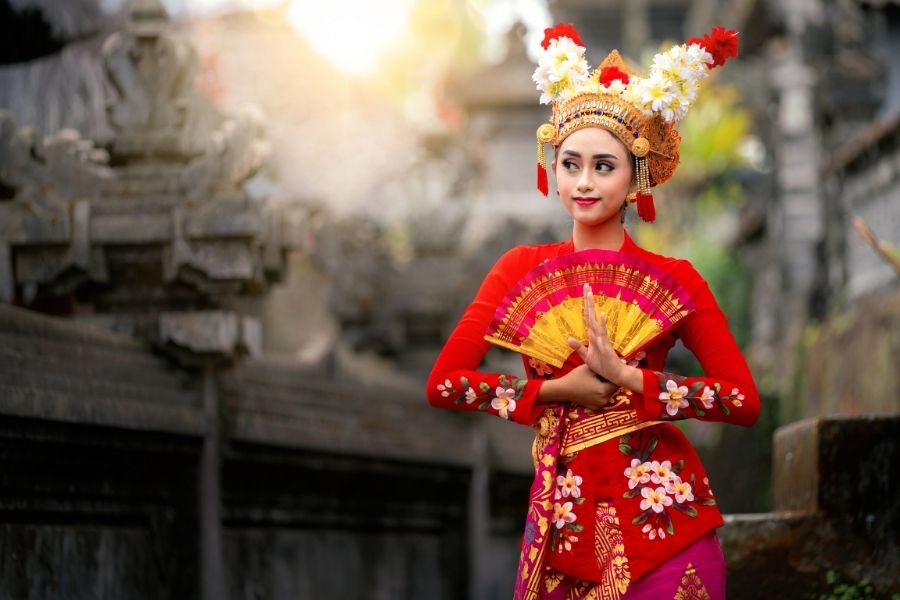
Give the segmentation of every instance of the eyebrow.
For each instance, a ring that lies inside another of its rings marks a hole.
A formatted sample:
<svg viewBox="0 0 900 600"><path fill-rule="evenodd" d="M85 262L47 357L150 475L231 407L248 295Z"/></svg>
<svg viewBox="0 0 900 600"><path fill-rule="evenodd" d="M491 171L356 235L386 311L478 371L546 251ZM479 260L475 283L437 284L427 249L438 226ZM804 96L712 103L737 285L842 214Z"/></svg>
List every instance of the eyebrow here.
<svg viewBox="0 0 900 600"><path fill-rule="evenodd" d="M616 159L620 158L613 154L603 153L601 154L595 154L591 157L594 159ZM565 150L562 155L568 155L580 158L581 154L575 151L571 150Z"/></svg>

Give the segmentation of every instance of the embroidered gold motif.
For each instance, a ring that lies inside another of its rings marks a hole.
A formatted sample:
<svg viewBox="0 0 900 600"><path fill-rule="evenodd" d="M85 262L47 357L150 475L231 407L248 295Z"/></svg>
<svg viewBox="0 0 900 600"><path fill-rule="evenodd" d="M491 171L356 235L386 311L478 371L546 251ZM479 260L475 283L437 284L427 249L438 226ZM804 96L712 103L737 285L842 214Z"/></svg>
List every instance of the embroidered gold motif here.
<svg viewBox="0 0 900 600"><path fill-rule="evenodd" d="M565 456L631 432L658 424L658 421L641 421L634 409L628 410L610 410L597 413L569 423L563 435L560 454Z"/></svg>
<svg viewBox="0 0 900 600"><path fill-rule="evenodd" d="M597 503L595 542L595 558L603 574L603 580L595 588L598 600L618 600L626 591L630 583L630 570L624 548L624 542L615 508L606 502Z"/></svg>
<svg viewBox="0 0 900 600"><path fill-rule="evenodd" d="M558 571L552 569L548 569L548 572L544 579L546 590L549 593L553 592L560 584L564 580L564 575Z"/></svg>
<svg viewBox="0 0 900 600"><path fill-rule="evenodd" d="M675 595L673 600L711 600L710 596L697 573L695 567L689 563L686 568L682 578L681 583Z"/></svg>
<svg viewBox="0 0 900 600"><path fill-rule="evenodd" d="M546 466L551 466L554 459L552 456L544 455L544 451L547 445L551 443L556 436L559 428L559 421L552 408L546 408L534 427L536 434L532 447L532 458L536 471L543 455L543 461Z"/></svg>
<svg viewBox="0 0 900 600"><path fill-rule="evenodd" d="M592 586L589 581L581 580L576 580L567 593L565 600L597 600L600 598L596 591L596 586Z"/></svg>

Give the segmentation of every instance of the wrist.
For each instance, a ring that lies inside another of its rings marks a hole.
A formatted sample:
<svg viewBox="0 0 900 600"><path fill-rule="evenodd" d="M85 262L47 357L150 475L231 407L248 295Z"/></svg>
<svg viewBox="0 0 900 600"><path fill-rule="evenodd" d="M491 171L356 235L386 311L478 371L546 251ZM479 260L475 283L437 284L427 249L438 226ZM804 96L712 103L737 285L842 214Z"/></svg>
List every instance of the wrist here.
<svg viewBox="0 0 900 600"><path fill-rule="evenodd" d="M565 376L560 378L545 380L538 392L536 399L538 403L543 404L556 403L569 401L572 395L568 378L569 377Z"/></svg>
<svg viewBox="0 0 900 600"><path fill-rule="evenodd" d="M636 393L643 393L643 372L640 368L629 366L623 363L617 375L617 378L614 382L621 387L626 388Z"/></svg>

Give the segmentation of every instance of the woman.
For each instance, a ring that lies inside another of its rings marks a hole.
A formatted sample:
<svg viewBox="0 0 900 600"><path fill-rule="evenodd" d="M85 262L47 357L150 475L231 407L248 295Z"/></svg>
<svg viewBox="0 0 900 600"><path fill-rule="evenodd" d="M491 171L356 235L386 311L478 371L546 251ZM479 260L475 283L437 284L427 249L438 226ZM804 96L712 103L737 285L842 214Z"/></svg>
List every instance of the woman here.
<svg viewBox="0 0 900 600"><path fill-rule="evenodd" d="M689 417L752 426L759 413L758 395L751 374L705 281L687 261L651 253L635 245L623 226L628 201L635 200L641 217L651 222L655 216L650 188L668 179L677 165L679 136L674 125L682 118L707 72L737 53L737 34L720 28L657 56L647 78L636 77L614 50L595 71L589 74L578 34L569 24L547 29L535 81L553 110L552 122L538 128L538 188L547 195L543 148L549 142L556 151L551 165L560 201L573 220L572 239L560 243L512 248L494 265L438 357L426 386L432 406L462 410L481 410L536 428L534 477L515 588L515 598L713 598L724 598L724 559L714 531L723 522L706 474L690 442L670 421ZM691 312L625 364L608 339L605 314L595 314L591 287L584 286L584 319L589 327L587 344L570 337L571 354L559 369L522 354L527 377L476 371L489 346L484 336L504 296L531 270L546 261L593 249L616 251L619 258L636 257L673 279L690 298ZM678 338L697 356L706 376L686 377L662 371L666 355Z"/></svg>

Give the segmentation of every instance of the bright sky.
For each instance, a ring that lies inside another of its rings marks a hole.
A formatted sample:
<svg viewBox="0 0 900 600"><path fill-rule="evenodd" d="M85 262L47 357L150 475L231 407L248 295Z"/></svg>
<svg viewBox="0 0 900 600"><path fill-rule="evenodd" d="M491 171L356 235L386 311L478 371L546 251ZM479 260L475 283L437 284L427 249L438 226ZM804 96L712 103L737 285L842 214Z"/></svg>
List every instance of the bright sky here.
<svg viewBox="0 0 900 600"><path fill-rule="evenodd" d="M341 0L337 3L329 3L318 0L162 0L170 14L209 15L241 10L260 10L288 4L287 16L291 25L317 50L345 72L356 75L364 75L374 70L380 56L396 36L402 32L414 0ZM529 53L534 56L542 38L544 28L551 25L546 0L444 0L451 2L465 2L472 13L480 17L489 43L485 51L489 60L501 58L504 52L505 33L518 20L522 21L529 31L528 40ZM116 10L128 0L99 0L105 9Z"/></svg>

